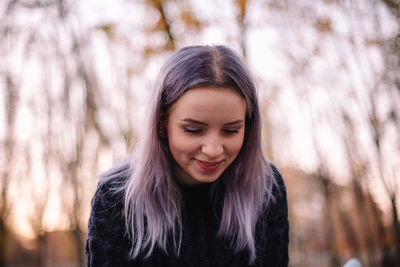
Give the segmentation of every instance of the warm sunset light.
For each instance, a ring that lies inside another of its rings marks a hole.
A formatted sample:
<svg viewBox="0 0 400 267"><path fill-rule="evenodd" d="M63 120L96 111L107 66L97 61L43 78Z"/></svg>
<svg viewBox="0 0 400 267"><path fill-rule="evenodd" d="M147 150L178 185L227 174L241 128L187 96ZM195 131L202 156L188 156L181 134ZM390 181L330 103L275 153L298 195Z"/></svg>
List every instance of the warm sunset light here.
<svg viewBox="0 0 400 267"><path fill-rule="evenodd" d="M0 266L85 266L84 249L91 202L100 174L128 155L131 147L144 133L142 120L146 113L145 100L149 97L162 63L175 50L188 45L201 44L222 44L230 47L240 54L256 78L263 116L263 146L265 154L281 170L288 194L290 230L290 266L343 266L346 261L355 256L365 266L400 266L400 55L400 2L395 0L340 0L200 1L153 0L135 1L23 1L3 0L0 7ZM208 170L213 168L204 164L203 169Z"/></svg>

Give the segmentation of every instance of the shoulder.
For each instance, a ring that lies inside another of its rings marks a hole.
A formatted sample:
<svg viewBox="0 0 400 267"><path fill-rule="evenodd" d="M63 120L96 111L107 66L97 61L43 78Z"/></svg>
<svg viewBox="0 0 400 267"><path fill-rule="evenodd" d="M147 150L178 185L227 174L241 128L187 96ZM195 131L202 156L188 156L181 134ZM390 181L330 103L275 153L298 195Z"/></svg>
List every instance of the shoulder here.
<svg viewBox="0 0 400 267"><path fill-rule="evenodd" d="M110 186L114 186L118 187L119 185L124 184L130 173L131 156L128 156L122 160L117 163L112 167L108 170L101 174L100 173L99 180L99 185L106 184Z"/></svg>
<svg viewBox="0 0 400 267"><path fill-rule="evenodd" d="M283 212L283 213L287 213L288 209L287 198L287 193L285 183L283 178L277 167L272 163L270 163L270 171L269 180L267 183L267 187L265 195L265 205L264 207L268 216Z"/></svg>
<svg viewBox="0 0 400 267"><path fill-rule="evenodd" d="M122 205L124 197L125 187L126 180L128 179L130 172L130 164L128 158L127 158L122 161L116 164L109 170L103 173L99 177L99 181L94 195L92 201L92 215L103 215L106 213L113 212L117 206Z"/></svg>
<svg viewBox="0 0 400 267"><path fill-rule="evenodd" d="M277 167L272 163L270 163L270 166L272 170L273 180L273 185L272 190L273 194L275 197L279 197L280 195L286 198L286 188L283 177L282 176Z"/></svg>
<svg viewBox="0 0 400 267"><path fill-rule="evenodd" d="M100 176L100 180L95 193L92 199L91 207L91 211L88 223L88 231L85 250L87 263L87 266L126 266L119 262L126 261L129 250L130 242L125 230L125 222L123 213L124 201L124 185L129 173L129 164L116 164L111 170L106 172Z"/></svg>
<svg viewBox="0 0 400 267"><path fill-rule="evenodd" d="M288 208L285 183L276 165L270 164L273 176L271 184L272 184L272 188L270 188L271 197L268 204L261 214L256 230L256 238L258 245L259 256L259 261L272 266L288 266L288 255L289 233Z"/></svg>

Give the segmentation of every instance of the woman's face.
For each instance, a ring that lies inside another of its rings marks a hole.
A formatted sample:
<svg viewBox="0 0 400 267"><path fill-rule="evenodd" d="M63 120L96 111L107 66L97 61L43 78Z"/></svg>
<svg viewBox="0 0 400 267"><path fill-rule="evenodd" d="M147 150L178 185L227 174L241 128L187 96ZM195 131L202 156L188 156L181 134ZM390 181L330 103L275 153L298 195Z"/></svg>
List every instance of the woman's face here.
<svg viewBox="0 0 400 267"><path fill-rule="evenodd" d="M209 183L217 180L226 168L231 164L238 154L243 144L245 129L245 124L246 104L244 98L234 90L229 88L203 87L187 90L170 108L167 114L166 125L169 147L172 155L176 162L174 169L174 174L180 183L187 185L197 185L203 183Z"/></svg>

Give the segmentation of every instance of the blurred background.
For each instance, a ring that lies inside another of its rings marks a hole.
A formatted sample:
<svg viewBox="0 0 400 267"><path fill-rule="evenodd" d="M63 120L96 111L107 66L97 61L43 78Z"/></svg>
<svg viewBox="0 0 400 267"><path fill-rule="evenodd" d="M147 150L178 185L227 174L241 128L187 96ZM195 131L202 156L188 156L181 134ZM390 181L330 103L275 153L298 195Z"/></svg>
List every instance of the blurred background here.
<svg viewBox="0 0 400 267"><path fill-rule="evenodd" d="M283 173L288 190L290 224L290 266L339 266L352 257L360 258L364 266L400 266L400 177L400 1L396 0L164 0L84 0L0 0L0 266L84 266L84 246L91 199L97 184L97 176L127 155L132 144L140 138L145 99L152 87L160 66L171 52L183 46L195 44L223 44L232 47L244 58L257 81L263 116L263 134L265 152Z"/></svg>

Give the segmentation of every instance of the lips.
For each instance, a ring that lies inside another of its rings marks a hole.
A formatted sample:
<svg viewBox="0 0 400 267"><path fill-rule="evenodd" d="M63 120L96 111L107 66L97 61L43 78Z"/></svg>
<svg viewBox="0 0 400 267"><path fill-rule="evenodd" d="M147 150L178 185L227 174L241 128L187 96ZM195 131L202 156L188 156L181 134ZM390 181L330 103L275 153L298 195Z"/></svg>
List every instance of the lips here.
<svg viewBox="0 0 400 267"><path fill-rule="evenodd" d="M195 159L199 167L205 172L213 172L215 171L222 165L223 161L223 160L216 162L208 162Z"/></svg>

